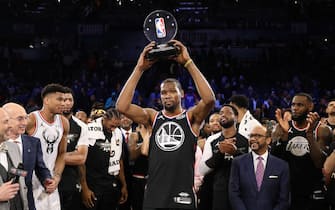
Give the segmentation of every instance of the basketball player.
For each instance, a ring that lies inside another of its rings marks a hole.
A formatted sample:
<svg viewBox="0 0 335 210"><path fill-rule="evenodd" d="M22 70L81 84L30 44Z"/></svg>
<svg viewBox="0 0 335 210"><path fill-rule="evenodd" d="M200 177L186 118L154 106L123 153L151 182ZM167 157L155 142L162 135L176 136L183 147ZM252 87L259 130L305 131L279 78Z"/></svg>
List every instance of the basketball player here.
<svg viewBox="0 0 335 210"><path fill-rule="evenodd" d="M320 118L317 112L312 112L314 106L312 98L308 93L298 93L293 97L291 105L292 115L292 120L288 121L283 119L280 108L276 110L276 118L285 135L272 147L272 153L288 162L290 168L291 186L291 210L326 210L328 207L323 190L323 182L322 167L327 155L327 147L330 143L331 137L331 129L327 126L320 123Z"/></svg>
<svg viewBox="0 0 335 210"><path fill-rule="evenodd" d="M88 151L89 140L88 139L88 128L86 124L74 116L73 115L74 98L72 89L64 86L65 93L64 95L65 107L63 111L63 115L69 120L69 133L67 137L67 151L65 157L65 161L66 165L63 172L61 181L59 185L59 189L61 200L62 210L79 210L81 201L80 197L80 193L79 170L78 165L86 164L85 163Z"/></svg>
<svg viewBox="0 0 335 210"><path fill-rule="evenodd" d="M139 106L131 103L137 85L143 73L151 67L157 60L146 60L146 55L155 45L154 41L147 45L142 52L134 69L119 96L116 106L119 111L137 123L142 124L147 127L152 127L152 134L150 138L148 178L143 207L144 210L153 210L162 208L171 209L196 209L196 203L193 189L194 181L194 172L195 150L201 124L210 112L214 106L215 97L211 88L207 81L190 57L186 47L180 42L175 40L171 43L180 49L180 54L173 58L171 58L183 66L190 74L193 79L201 98L198 104L186 111L181 104L181 100L184 94L181 85L178 80L171 78L166 79L161 83L160 92L163 108L160 112L150 108L142 108Z"/></svg>
<svg viewBox="0 0 335 210"><path fill-rule="evenodd" d="M43 157L45 164L51 172L55 182L52 187L57 188L59 182L65 165L65 157L67 142L67 137L69 130L69 122L62 114L64 107L64 87L58 84L48 84L43 89L41 93L43 104L42 109L30 113L26 131L30 135L39 138L41 142ZM35 204L37 210L44 210L48 209L57 210L61 209L59 194L57 189L52 193L46 193L45 189L38 179L34 176L32 181L33 185L33 192Z"/></svg>

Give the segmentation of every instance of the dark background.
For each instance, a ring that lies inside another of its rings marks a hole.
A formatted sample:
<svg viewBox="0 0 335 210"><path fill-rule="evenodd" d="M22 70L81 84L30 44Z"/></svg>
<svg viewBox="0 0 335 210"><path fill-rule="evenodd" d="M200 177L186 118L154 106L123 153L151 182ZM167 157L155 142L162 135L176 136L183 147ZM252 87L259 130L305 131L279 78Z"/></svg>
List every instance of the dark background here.
<svg viewBox="0 0 335 210"><path fill-rule="evenodd" d="M1 103L11 100L17 101L25 105L32 99L39 105L39 94L41 87L50 82L57 82L71 87L76 91L77 109L89 110L91 105L97 101L104 102L113 92L117 95L120 88L130 74L142 49L148 42L144 36L142 26L145 18L152 10L163 9L172 13L177 20L179 29L176 38L188 46L192 57L211 84L216 94L223 95L222 104L234 93L243 93L256 100L259 107L268 106L270 99L275 107L288 107L287 102L281 102L285 98L290 99L294 93L302 91L310 93L315 99L317 111L322 112L327 101L335 96L334 84L335 70L334 36L335 30L335 3L331 0L212 0L205 1L131 0L0 0L0 99ZM149 71L140 82L138 97L135 101L141 105L150 104L150 95L161 80L168 76L178 77L186 90L194 88L192 81L180 66L170 62L160 62Z"/></svg>

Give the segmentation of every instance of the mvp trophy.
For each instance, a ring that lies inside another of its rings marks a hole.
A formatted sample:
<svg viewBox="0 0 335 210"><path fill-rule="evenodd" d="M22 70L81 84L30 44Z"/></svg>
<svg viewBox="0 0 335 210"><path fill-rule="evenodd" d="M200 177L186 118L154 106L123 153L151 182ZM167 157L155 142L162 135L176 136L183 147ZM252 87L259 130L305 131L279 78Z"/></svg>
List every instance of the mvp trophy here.
<svg viewBox="0 0 335 210"><path fill-rule="evenodd" d="M145 35L149 41L156 41L156 47L147 53L147 59L151 60L156 59L163 59L177 55L179 53L179 49L174 46L172 42L168 42L174 38L177 32L177 24L176 20L171 13L163 10L157 10L150 13L146 18L144 22L143 29Z"/></svg>

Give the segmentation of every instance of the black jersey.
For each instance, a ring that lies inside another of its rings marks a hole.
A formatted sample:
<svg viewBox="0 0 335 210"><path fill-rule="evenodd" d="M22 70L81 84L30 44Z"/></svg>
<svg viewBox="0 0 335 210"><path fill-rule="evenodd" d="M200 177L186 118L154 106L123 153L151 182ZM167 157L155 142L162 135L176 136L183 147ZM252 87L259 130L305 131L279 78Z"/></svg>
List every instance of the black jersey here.
<svg viewBox="0 0 335 210"><path fill-rule="evenodd" d="M161 112L158 113L154 122L152 134L150 138L148 180L144 200L144 208L172 208L195 209L195 196L193 188L194 182L194 171L195 153L197 138L195 134L192 131L190 123L185 110L180 114L173 117L167 117Z"/></svg>
<svg viewBox="0 0 335 210"><path fill-rule="evenodd" d="M218 189L221 190L223 189L228 190L228 181L230 173L230 168L232 160L232 157L219 153L218 144L226 139L225 138L222 134L217 138L215 139L211 142L211 145L213 156L211 159L215 158L216 154L223 157L221 158L217 158L218 161L214 164L214 183L213 185L214 189ZM236 139L237 154L233 156L237 156L248 152L249 145L248 144L248 140L243 136L239 133L237 133L235 137Z"/></svg>
<svg viewBox="0 0 335 210"><path fill-rule="evenodd" d="M87 183L90 189L95 192L101 192L113 190L115 185L116 177L108 173L108 169L110 165L110 160L111 152L111 148L112 134L103 129L103 132L105 136L105 139L96 139L94 146L89 146L88 151L87 159L85 164L86 166L86 175ZM122 139L118 139L118 141L122 142ZM116 149L122 149L121 147Z"/></svg>
<svg viewBox="0 0 335 210"><path fill-rule="evenodd" d="M80 183L79 182L79 177L78 166L74 165L66 165L62 174L62 178L60 184L60 190L71 190L76 189L76 184ZM78 124L78 123L74 121L72 117L70 117L69 122L70 127L69 132L67 138L67 152L71 152L75 150L80 136L81 134L81 128Z"/></svg>
<svg viewBox="0 0 335 210"><path fill-rule="evenodd" d="M326 122L326 126L327 124L330 128L331 126L332 131L333 130L335 129L335 124L331 124L327 121L329 120L324 121Z"/></svg>
<svg viewBox="0 0 335 210"><path fill-rule="evenodd" d="M306 132L307 128L301 129L294 126L293 121L289 121L288 141L283 143L285 151L282 157L287 160L289 164L290 172L291 186L292 196L310 196L314 190L319 190L322 185L322 173L321 169L316 168L310 155L310 147L308 141L306 137ZM319 123L317 127L321 124Z"/></svg>

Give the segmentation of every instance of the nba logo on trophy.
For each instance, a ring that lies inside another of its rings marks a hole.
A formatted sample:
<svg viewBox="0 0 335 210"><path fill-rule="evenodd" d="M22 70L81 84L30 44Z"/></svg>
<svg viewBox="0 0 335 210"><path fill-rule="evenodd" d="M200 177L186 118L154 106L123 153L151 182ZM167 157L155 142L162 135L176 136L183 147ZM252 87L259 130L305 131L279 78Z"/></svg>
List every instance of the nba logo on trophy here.
<svg viewBox="0 0 335 210"><path fill-rule="evenodd" d="M158 38L162 38L166 37L166 33L165 26L164 18L160 17L161 18L155 18L155 25L156 31L156 35Z"/></svg>

